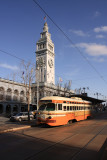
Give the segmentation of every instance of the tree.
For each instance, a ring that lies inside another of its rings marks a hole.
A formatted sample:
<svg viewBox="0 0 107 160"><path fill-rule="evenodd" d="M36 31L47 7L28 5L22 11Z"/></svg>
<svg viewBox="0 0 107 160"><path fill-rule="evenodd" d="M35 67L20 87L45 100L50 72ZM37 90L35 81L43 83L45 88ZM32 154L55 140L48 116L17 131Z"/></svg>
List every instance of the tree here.
<svg viewBox="0 0 107 160"><path fill-rule="evenodd" d="M22 61L20 66L21 80L21 81L24 85L26 92L26 99L28 107L27 110L28 108L28 121L30 121L30 113L29 115L30 111L30 107L31 95L31 86L35 78L35 65L32 65L31 62L24 63L26 62Z"/></svg>
<svg viewBox="0 0 107 160"><path fill-rule="evenodd" d="M59 97L61 93L60 94L62 84L59 82L58 81L56 87L57 85L57 93Z"/></svg>
<svg viewBox="0 0 107 160"><path fill-rule="evenodd" d="M64 96L67 96L65 95L70 94L71 84L71 80L69 80L67 84L66 82L64 85Z"/></svg>

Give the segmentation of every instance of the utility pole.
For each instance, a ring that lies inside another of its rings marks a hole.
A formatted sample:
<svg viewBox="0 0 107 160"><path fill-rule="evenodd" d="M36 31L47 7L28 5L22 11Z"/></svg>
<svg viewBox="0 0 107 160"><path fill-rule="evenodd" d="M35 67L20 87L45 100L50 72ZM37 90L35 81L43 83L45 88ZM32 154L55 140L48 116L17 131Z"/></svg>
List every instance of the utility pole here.
<svg viewBox="0 0 107 160"><path fill-rule="evenodd" d="M41 68L37 67L36 69L37 73L37 78L36 76L37 80L37 109L38 111L38 107L39 97L39 69Z"/></svg>

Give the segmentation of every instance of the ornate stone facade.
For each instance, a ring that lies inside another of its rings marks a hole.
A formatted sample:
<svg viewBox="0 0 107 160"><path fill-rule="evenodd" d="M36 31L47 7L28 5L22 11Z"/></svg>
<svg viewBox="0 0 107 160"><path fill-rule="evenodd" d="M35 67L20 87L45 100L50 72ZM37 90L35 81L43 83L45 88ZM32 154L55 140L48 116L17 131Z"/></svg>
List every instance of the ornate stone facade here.
<svg viewBox="0 0 107 160"><path fill-rule="evenodd" d="M42 31L41 36L36 45L36 70L37 68L36 73L36 79L38 82L42 82L51 84L55 84L55 64L54 59L55 55L54 50L54 45L51 39L51 35L48 31L48 27L47 23L45 23L43 29L43 33Z"/></svg>
<svg viewBox="0 0 107 160"><path fill-rule="evenodd" d="M4 113L9 114L15 112L19 112L24 110L26 102L26 89L23 84L8 80L2 79L0 77L0 114L6 114Z"/></svg>

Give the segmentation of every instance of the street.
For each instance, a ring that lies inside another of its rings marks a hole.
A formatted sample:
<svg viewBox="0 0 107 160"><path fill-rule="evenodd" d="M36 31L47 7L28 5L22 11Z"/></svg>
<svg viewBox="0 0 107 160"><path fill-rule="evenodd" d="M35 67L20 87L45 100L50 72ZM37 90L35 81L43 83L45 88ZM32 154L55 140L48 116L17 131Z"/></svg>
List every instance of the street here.
<svg viewBox="0 0 107 160"><path fill-rule="evenodd" d="M105 149L107 149L107 142L106 143L107 135L107 111L93 119L78 122L68 125L63 126L46 128L40 126L36 126L26 129L10 132L0 134L0 159L7 160L7 159L16 160L35 160L33 159L39 160L43 159L50 160L60 160L58 159L66 160L70 159L75 160L98 160L100 159L105 160L105 154L107 155L107 150L105 152Z"/></svg>

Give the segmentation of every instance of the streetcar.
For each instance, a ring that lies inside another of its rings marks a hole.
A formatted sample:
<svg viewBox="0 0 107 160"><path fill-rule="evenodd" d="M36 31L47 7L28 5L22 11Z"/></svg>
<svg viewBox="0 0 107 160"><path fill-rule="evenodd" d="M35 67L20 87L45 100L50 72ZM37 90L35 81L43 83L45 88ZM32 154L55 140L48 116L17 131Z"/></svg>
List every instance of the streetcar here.
<svg viewBox="0 0 107 160"><path fill-rule="evenodd" d="M82 100L81 98L75 97L68 98L66 97L51 96L47 97L43 97L39 102L39 108L37 112L37 124L46 124L50 126L54 126L65 125L69 123L73 123L71 122L76 121L84 120L90 117L93 109L92 103L90 101Z"/></svg>

